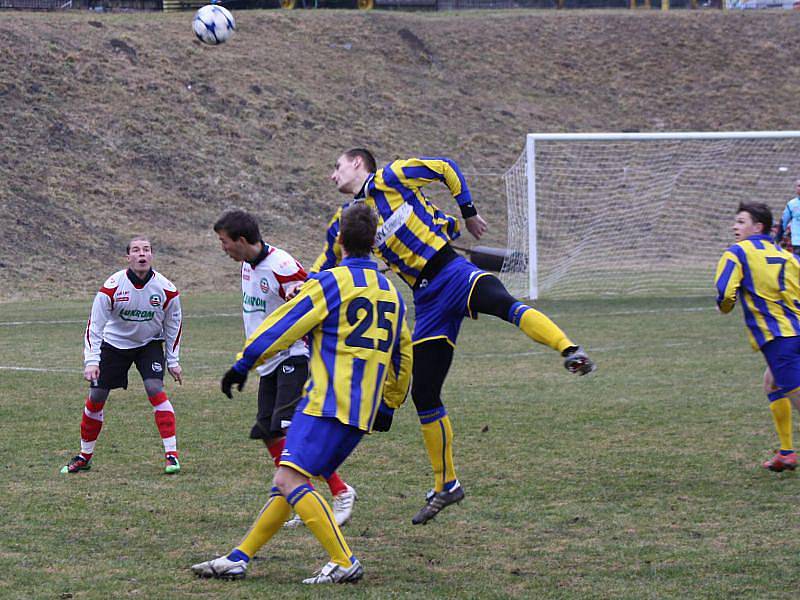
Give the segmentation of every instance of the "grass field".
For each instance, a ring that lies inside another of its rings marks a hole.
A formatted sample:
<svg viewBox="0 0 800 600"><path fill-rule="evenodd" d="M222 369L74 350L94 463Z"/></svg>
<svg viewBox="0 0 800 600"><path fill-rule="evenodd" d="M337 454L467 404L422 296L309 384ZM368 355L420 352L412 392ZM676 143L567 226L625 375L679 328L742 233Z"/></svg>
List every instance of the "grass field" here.
<svg viewBox="0 0 800 600"><path fill-rule="evenodd" d="M711 297L546 303L538 305L590 350L600 366L596 375L582 379L568 375L554 352L531 344L517 329L488 317L465 325L444 396L456 430L456 461L468 498L422 528L409 524L432 480L411 402L398 413L391 432L367 437L341 471L359 492L354 519L343 531L367 571L361 584L337 590L310 590L298 583L327 560L307 530L281 531L259 554L245 581L225 582L194 579L188 566L227 551L240 539L265 500L272 471L264 448L247 438L255 406L255 380L231 402L218 392L218 381L242 342L235 295L186 296L183 350L184 386L167 385L177 416L183 472L165 477L160 444L149 407L134 370L129 390L111 393L92 471L64 477L58 470L78 449L79 423L85 388L81 378L83 329L90 299L0 304L0 404L3 492L0 496L0 598L190 598L313 597L334 592L354 597L508 598L795 598L800 580L796 564L800 543L797 533L798 475L765 473L758 465L777 444L761 387L762 359L748 349L740 314L723 318L713 310Z"/></svg>

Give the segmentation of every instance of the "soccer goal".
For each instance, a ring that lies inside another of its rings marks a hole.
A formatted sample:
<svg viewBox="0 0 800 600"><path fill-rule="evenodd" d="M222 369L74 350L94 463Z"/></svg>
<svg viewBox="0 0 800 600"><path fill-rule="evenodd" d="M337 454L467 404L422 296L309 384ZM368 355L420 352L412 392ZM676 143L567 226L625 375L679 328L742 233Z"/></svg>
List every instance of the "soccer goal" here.
<svg viewBox="0 0 800 600"><path fill-rule="evenodd" d="M707 295L712 292L714 270L719 256L732 242L731 225L739 201L764 201L772 208L776 223L787 201L795 195L795 182L800 176L800 131L755 132L586 134L528 134L524 152L504 176L508 209L508 253L500 276L513 295L535 298L597 297L627 295Z"/></svg>

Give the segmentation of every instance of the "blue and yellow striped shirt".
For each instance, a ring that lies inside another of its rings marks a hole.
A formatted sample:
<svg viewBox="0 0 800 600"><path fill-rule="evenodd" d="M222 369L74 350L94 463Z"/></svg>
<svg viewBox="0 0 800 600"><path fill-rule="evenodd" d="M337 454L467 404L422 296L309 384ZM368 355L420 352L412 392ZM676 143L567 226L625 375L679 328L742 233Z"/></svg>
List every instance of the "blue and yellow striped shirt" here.
<svg viewBox="0 0 800 600"><path fill-rule="evenodd" d="M387 165L368 178L361 192L353 201L364 201L378 213L379 221L375 254L381 258L412 287L426 264L444 245L460 236L458 219L444 213L427 199L422 192L422 187L435 181L444 183L460 207L472 206L471 195L460 169L455 162L446 158L411 158L404 160L397 160ZM339 209L329 224L326 236L326 246L311 268L310 272L319 272L337 265L341 258L341 249L337 241L341 212L350 202Z"/></svg>
<svg viewBox="0 0 800 600"><path fill-rule="evenodd" d="M729 313L739 298L741 303L750 341L754 349L759 349L776 337L791 337L800 335L800 264L795 256L776 245L769 235L755 235L730 247L722 256L717 267L715 280L717 292L717 305L722 313Z"/></svg>
<svg viewBox="0 0 800 600"><path fill-rule="evenodd" d="M341 266L310 276L297 296L270 314L247 340L235 366L240 372L246 372L303 336L307 336L311 350L309 369L310 373L300 405L304 413L314 416L335 418L345 424L367 431L371 430L381 399L392 409L399 407L405 399L411 378L412 356L410 333L405 320L406 307L402 298L390 281L377 271L375 263L369 259L345 258Z"/></svg>

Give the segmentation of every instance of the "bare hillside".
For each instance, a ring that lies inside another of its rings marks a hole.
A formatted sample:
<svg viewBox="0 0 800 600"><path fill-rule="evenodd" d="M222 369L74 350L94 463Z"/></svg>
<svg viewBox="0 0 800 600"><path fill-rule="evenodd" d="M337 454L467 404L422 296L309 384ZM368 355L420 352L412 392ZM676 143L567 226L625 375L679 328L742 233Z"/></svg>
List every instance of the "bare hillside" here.
<svg viewBox="0 0 800 600"><path fill-rule="evenodd" d="M462 164L482 213L493 227L490 242L504 243L505 211L500 174L517 158L528 131L560 131L797 129L800 88L800 13L765 13L592 11L588 12L520 11L423 14L341 11L241 11L236 13L239 31L227 45L213 49L193 40L189 14L0 13L0 206L4 215L0 245L0 300L48 294L89 295L120 262L130 233L151 232L157 251L156 264L185 291L235 286L235 267L220 251L209 226L224 209L239 206L259 214L266 238L310 262L321 246L323 228L341 198L327 179L338 152L354 145L372 147L382 162L404 155L448 155ZM442 207L454 211L445 194L433 194Z"/></svg>

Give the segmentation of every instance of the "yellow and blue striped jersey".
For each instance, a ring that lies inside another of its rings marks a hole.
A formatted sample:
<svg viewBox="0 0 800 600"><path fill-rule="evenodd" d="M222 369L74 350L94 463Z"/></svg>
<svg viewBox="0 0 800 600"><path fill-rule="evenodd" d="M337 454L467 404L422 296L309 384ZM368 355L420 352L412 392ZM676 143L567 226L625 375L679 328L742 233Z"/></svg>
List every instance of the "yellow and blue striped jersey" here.
<svg viewBox="0 0 800 600"><path fill-rule="evenodd" d="M754 235L730 247L722 256L717 267L715 281L717 292L717 305L722 313L729 313L739 298L741 303L750 341L755 350L777 337L791 337L800 335L800 264L794 255L782 249L767 235Z"/></svg>
<svg viewBox="0 0 800 600"><path fill-rule="evenodd" d="M296 340L306 336L310 347L309 376L300 405L304 413L314 416L335 418L345 424L367 431L371 430L381 399L390 408L398 408L405 399L411 378L412 356L410 333L405 320L406 307L402 298L392 283L377 271L375 263L371 259L346 258L340 266L310 276L297 296L271 313L247 340L235 366L241 373L254 368L276 353L289 347Z"/></svg>
<svg viewBox="0 0 800 600"><path fill-rule="evenodd" d="M379 220L375 252L382 259L412 287L426 264L444 245L460 236L458 219L444 213L425 197L421 188L437 180L445 184L461 209L470 211L468 215L474 214L470 192L457 164L448 158L411 158L392 162L368 177L363 188L353 201L364 201L377 212ZM341 249L337 241L341 212L349 203L339 209L329 224L326 236L326 246L311 268L311 272L318 272L336 265L341 258Z"/></svg>

